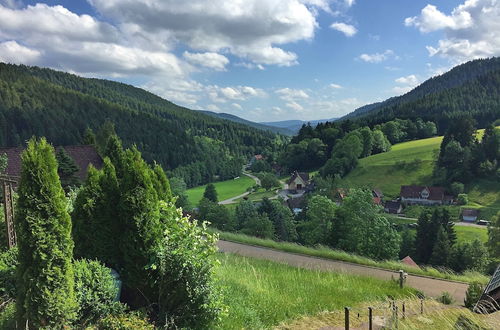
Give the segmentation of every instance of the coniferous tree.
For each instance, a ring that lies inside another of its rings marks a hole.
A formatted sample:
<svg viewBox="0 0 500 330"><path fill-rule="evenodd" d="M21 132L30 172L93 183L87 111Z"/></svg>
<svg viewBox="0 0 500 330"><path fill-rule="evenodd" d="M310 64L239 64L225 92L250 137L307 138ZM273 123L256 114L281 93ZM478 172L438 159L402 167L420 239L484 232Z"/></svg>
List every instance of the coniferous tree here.
<svg viewBox="0 0 500 330"><path fill-rule="evenodd" d="M287 207L283 205L279 200L272 201L273 206L273 210L268 216L273 223L275 231L275 235L278 240L285 241L296 241L298 237L296 227L291 210Z"/></svg>
<svg viewBox="0 0 500 330"><path fill-rule="evenodd" d="M428 211L423 211L419 216L417 223L417 228L415 242L415 256L417 262L427 264L431 255L434 244L433 234L433 228L431 220L431 213Z"/></svg>
<svg viewBox="0 0 500 330"><path fill-rule="evenodd" d="M446 267L449 263L451 253L451 249L449 241L448 236L445 229L441 225L439 229L438 228L436 239L429 262L432 265L437 266L441 266Z"/></svg>
<svg viewBox="0 0 500 330"><path fill-rule="evenodd" d="M489 253L492 258L500 259L500 212L499 212L495 215L497 216L492 217L490 225L488 228L488 240L487 245Z"/></svg>
<svg viewBox="0 0 500 330"><path fill-rule="evenodd" d="M172 197L172 193L169 181L165 173L160 165L156 164L155 165L153 169L154 174L154 178L153 183L158 194L158 197L162 200L169 201Z"/></svg>
<svg viewBox="0 0 500 330"><path fill-rule="evenodd" d="M87 127L84 133L83 144L88 145L96 145L96 137L93 130L91 128Z"/></svg>
<svg viewBox="0 0 500 330"><path fill-rule="evenodd" d="M215 186L211 183L209 183L206 187L203 196L203 198L205 198L215 203L219 202L218 201L218 197L217 192Z"/></svg>
<svg viewBox="0 0 500 330"><path fill-rule="evenodd" d="M65 148L59 147L56 153L56 158L58 165L58 172L60 179L62 187L66 189L67 188L73 186L78 186L80 183L78 178L76 174L79 170L79 169L75 162L67 153L64 149Z"/></svg>
<svg viewBox="0 0 500 330"><path fill-rule="evenodd" d="M53 148L47 143L45 139L37 140L33 138L29 142L27 148L22 155L22 166L16 217L16 228L19 252L18 281L16 306L19 325L26 325L31 329L46 327L52 328L66 326L76 317L76 301L73 287L74 279L72 264L73 250L73 242L71 238L71 220L66 208L66 199L57 174L57 164Z"/></svg>

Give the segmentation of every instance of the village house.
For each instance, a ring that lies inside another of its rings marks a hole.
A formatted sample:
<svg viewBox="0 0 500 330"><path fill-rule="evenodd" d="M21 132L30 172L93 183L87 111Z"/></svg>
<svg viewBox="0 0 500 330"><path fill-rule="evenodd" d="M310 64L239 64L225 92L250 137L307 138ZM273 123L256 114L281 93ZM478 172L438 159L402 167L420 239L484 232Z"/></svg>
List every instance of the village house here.
<svg viewBox="0 0 500 330"><path fill-rule="evenodd" d="M380 206L382 206L383 202L383 193L378 189L373 189L371 190L372 196L373 203ZM341 205L344 199L347 195L347 193L345 189L341 188L337 188L335 192L334 199L337 205Z"/></svg>
<svg viewBox="0 0 500 330"><path fill-rule="evenodd" d="M260 160L264 160L264 156L260 154L257 154L253 156L252 157L250 160L249 164L250 166L254 164L255 162Z"/></svg>
<svg viewBox="0 0 500 330"><path fill-rule="evenodd" d="M382 205L383 201L383 193L378 189L374 189L372 190L373 202L377 205Z"/></svg>
<svg viewBox="0 0 500 330"><path fill-rule="evenodd" d="M89 165L92 164L95 168L100 169L103 167L103 161L97 152L94 146L90 145L76 145L72 146L62 146L66 152L74 161L78 168L78 172L75 174L78 179L83 182L87 177L87 170ZM5 154L7 157L7 166L4 173L6 176L15 177L20 177L21 173L21 155L24 150L24 147L14 147L10 148L0 148L0 155ZM56 147L57 149L62 147Z"/></svg>
<svg viewBox="0 0 500 330"><path fill-rule="evenodd" d="M500 264L499 264L488 284L485 288L482 295L480 299L474 308L474 311L483 313L486 312L493 313L498 311L498 306L500 306Z"/></svg>
<svg viewBox="0 0 500 330"><path fill-rule="evenodd" d="M479 210L473 209L463 209L461 213L461 215L462 221L469 222L475 222L477 219L479 215Z"/></svg>
<svg viewBox="0 0 500 330"><path fill-rule="evenodd" d="M400 214L402 211L402 206L401 202L392 200L394 201L386 201L384 207L385 212L392 214Z"/></svg>
<svg viewBox="0 0 500 330"><path fill-rule="evenodd" d="M310 180L309 175L308 173L302 172L294 171L291 177L287 183L288 184L288 188L290 191L297 192L304 192L308 188L310 184Z"/></svg>
<svg viewBox="0 0 500 330"><path fill-rule="evenodd" d="M412 205L412 204L421 205L450 205L453 199L452 196L446 195L444 187L418 186L412 185L401 186L400 195L400 199L402 203Z"/></svg>
<svg viewBox="0 0 500 330"><path fill-rule="evenodd" d="M298 215L304 209L306 202L305 197L303 196L299 196L301 197L291 198L285 201L286 204L294 214L294 215Z"/></svg>

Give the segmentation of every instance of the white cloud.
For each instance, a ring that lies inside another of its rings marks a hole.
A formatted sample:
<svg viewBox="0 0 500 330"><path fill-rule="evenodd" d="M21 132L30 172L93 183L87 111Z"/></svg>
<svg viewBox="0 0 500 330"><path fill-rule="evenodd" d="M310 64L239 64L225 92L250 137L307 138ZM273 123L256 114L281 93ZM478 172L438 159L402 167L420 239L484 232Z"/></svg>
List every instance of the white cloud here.
<svg viewBox="0 0 500 330"><path fill-rule="evenodd" d="M330 25L330 27L335 30L336 30L345 34L345 36L350 37L354 36L357 32L357 29L353 26L345 23L339 22L335 22Z"/></svg>
<svg viewBox="0 0 500 330"><path fill-rule="evenodd" d="M175 39L198 51L217 52L225 50L237 56L258 64L289 66L297 63L297 55L280 47L280 45L313 38L317 24L314 8L326 9L328 1L270 0L258 0L236 1L215 0L211 1L199 0L184 1L180 0L141 0L137 1L105 0L90 0L91 4L103 15L117 21L134 24L141 33L146 35L149 31L166 32Z"/></svg>
<svg viewBox="0 0 500 330"><path fill-rule="evenodd" d="M247 100L251 98L263 98L267 96L267 93L261 89L248 86L232 86L220 87L216 85L205 86L204 90L212 102L221 103L225 103L229 100L234 100L243 101Z"/></svg>
<svg viewBox="0 0 500 330"><path fill-rule="evenodd" d="M397 58L392 50L386 50L385 52L381 53L367 54L365 53L361 55L357 58L365 62L372 63L379 63L387 60L392 57Z"/></svg>
<svg viewBox="0 0 500 330"><path fill-rule="evenodd" d="M304 110L303 106L294 101L292 101L287 103L286 102L286 106L291 109L295 111L296 112L302 112Z"/></svg>
<svg viewBox="0 0 500 330"><path fill-rule="evenodd" d="M445 14L432 5L428 5L423 8L419 16L412 17L405 19L405 25L417 27L422 33L426 33L439 30L444 31L445 37L437 42L436 46L426 46L430 56L436 55L450 59L454 64L477 58L491 57L500 55L500 22L500 1L496 0L466 0L464 3L453 9L449 15Z"/></svg>
<svg viewBox="0 0 500 330"><path fill-rule="evenodd" d="M399 94L404 94L408 92L418 85L420 82L419 78L415 75L413 74L411 75L405 76L395 79L395 82L400 86L395 86L392 90L394 93Z"/></svg>
<svg viewBox="0 0 500 330"><path fill-rule="evenodd" d="M287 101L292 101L309 98L309 95L303 90L299 89L281 88L283 89L276 90L275 93L278 94L281 99Z"/></svg>
<svg viewBox="0 0 500 330"><path fill-rule="evenodd" d="M350 7L354 5L355 4L355 0L346 0L344 1L347 6Z"/></svg>
<svg viewBox="0 0 500 330"><path fill-rule="evenodd" d="M403 77L398 78L394 81L399 84L410 85L414 86L418 84L419 82L418 78L414 74Z"/></svg>
<svg viewBox="0 0 500 330"><path fill-rule="evenodd" d="M220 112L221 111L219 107L217 105L213 104L209 104L206 108L207 108L207 110L216 112Z"/></svg>
<svg viewBox="0 0 500 330"><path fill-rule="evenodd" d="M334 89L342 89L343 87L341 85L333 83L332 82L329 86Z"/></svg>
<svg viewBox="0 0 500 330"><path fill-rule="evenodd" d="M228 58L220 54L211 52L199 53L193 53L186 51L183 53L183 57L191 63L195 65L201 66L213 69L219 71L224 71L226 66L229 62Z"/></svg>
<svg viewBox="0 0 500 330"><path fill-rule="evenodd" d="M235 109L239 110L243 110L242 106L240 104L236 103L232 103L232 105Z"/></svg>
<svg viewBox="0 0 500 330"><path fill-rule="evenodd" d="M0 44L0 62L20 64L36 64L41 55L39 51L28 48L23 46L19 44L15 41L7 41Z"/></svg>

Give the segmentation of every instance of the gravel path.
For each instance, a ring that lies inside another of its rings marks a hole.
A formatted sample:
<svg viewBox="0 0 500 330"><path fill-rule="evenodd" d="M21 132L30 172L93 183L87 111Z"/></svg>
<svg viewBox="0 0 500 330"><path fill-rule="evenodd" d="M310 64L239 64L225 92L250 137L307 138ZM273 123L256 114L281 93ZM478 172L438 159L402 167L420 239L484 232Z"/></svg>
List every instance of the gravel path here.
<svg viewBox="0 0 500 330"><path fill-rule="evenodd" d="M350 263L325 259L297 254L284 252L268 248L254 246L219 240L218 245L220 252L233 253L243 256L269 260L288 264L294 266L303 268L345 273L373 277L385 280L389 280L392 278L399 278L399 274L393 271ZM455 304L462 305L468 285L469 284L413 275L408 275L406 284L425 293L427 296L436 297L445 291L449 292L455 300Z"/></svg>

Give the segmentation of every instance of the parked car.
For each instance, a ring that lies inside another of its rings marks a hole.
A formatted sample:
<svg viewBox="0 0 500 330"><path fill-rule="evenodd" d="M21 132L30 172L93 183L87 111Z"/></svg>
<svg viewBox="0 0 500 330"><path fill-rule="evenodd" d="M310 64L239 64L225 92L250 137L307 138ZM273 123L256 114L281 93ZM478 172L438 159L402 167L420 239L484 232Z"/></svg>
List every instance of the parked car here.
<svg viewBox="0 0 500 330"><path fill-rule="evenodd" d="M482 220L478 220L477 223L478 225L482 225L487 226L490 224L490 221Z"/></svg>

